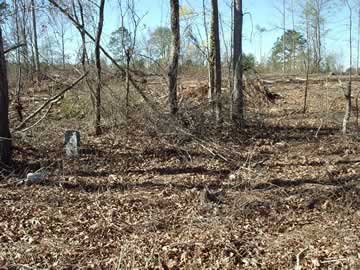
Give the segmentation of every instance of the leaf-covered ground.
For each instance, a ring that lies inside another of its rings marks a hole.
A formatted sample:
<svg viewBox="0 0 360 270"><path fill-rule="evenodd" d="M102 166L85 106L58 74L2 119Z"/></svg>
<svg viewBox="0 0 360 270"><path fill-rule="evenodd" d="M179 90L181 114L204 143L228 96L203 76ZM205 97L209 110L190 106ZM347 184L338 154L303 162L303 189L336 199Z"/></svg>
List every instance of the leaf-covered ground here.
<svg viewBox="0 0 360 270"><path fill-rule="evenodd" d="M62 137L56 135L71 127L71 123L60 122L50 130L36 129L46 138L33 147L19 139L15 149L16 175L7 176L0 184L0 269L248 269L360 269L360 147L357 133L343 137L338 133L339 125L333 117L343 106L341 102L331 103L341 96L334 90L313 86L310 102L310 111L305 115L298 112L301 107L302 89L297 85L275 85L273 90L285 97L269 107L266 115L244 131L236 131L226 128L206 137L179 137L173 134L153 134L145 128L125 131L111 131L97 139L83 131L83 147L87 150L79 160L63 160ZM50 175L44 183L30 186L9 184L15 179L39 168L46 168ZM216 201L206 199L206 189L211 193L221 191ZM323 98L327 94L328 106ZM353 122L352 131L357 130Z"/></svg>

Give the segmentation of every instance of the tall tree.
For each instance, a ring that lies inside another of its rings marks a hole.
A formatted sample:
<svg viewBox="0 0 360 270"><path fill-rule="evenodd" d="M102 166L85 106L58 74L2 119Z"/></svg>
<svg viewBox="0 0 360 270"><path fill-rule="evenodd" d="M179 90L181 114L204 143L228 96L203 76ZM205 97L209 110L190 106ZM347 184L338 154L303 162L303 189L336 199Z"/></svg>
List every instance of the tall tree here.
<svg viewBox="0 0 360 270"><path fill-rule="evenodd" d="M218 0L212 0L212 11L211 28L210 51L210 63L213 70L210 74L215 77L211 78L213 82L213 89L209 88L214 92L210 93L210 101L212 105L212 108L215 114L216 120L218 123L221 118L221 85L222 81L221 72L221 55L220 48L219 27Z"/></svg>
<svg viewBox="0 0 360 270"><path fill-rule="evenodd" d="M282 13L283 17L283 36L285 36L286 30L286 4L285 0L283 0L283 15ZM285 59L285 51L286 47L285 40L284 38L282 43L283 53L283 58ZM283 72L284 75L286 70L285 65L285 61L283 63L283 68L282 66Z"/></svg>
<svg viewBox="0 0 360 270"><path fill-rule="evenodd" d="M19 1L20 7L18 11L20 12L19 17L21 20L20 26L21 30L21 35L22 39L21 42L25 45L21 47L21 51L22 61L21 61L24 65L26 72L29 73L31 69L30 68L30 60L28 46L28 37L27 26L28 16L27 5L26 0L21 0Z"/></svg>
<svg viewBox="0 0 360 270"><path fill-rule="evenodd" d="M306 43L306 62L305 60L306 66L306 78L304 96L303 108L303 112L305 115L307 108L308 93L309 87L309 82L310 64L311 57L310 54L311 50L309 41L310 37L310 26L308 18L308 14L305 14L306 30L306 38L307 42Z"/></svg>
<svg viewBox="0 0 360 270"><path fill-rule="evenodd" d="M66 41L66 33L68 29L68 20L64 15L60 13L56 10L51 7L49 7L48 12L49 19L49 23L50 23L56 38L56 43L59 45L62 68L65 69L66 61L65 45ZM70 5L68 2L69 7L70 9Z"/></svg>
<svg viewBox="0 0 360 270"><path fill-rule="evenodd" d="M99 16L97 30L95 40L95 60L97 75L97 83L95 95L95 112L96 116L95 123L95 131L96 135L100 135L102 133L101 128L101 75L102 69L101 65L100 52L100 44L102 32L103 31L104 13L105 0L100 0L99 11Z"/></svg>
<svg viewBox="0 0 360 270"><path fill-rule="evenodd" d="M348 8L349 12L349 79L347 87L345 87L344 92L345 99L346 101L345 108L345 112L343 121L342 132L344 134L346 134L347 130L347 126L350 119L351 113L351 103L352 83L352 8L349 2L349 0L345 0L345 2Z"/></svg>
<svg viewBox="0 0 360 270"><path fill-rule="evenodd" d="M108 45L109 50L114 56L116 60L122 63L126 62L126 53L127 49L131 47L132 43L131 35L128 29L124 26L120 26L120 27L111 33L110 39Z"/></svg>
<svg viewBox="0 0 360 270"><path fill-rule="evenodd" d="M33 41L33 50L34 66L37 77L39 76L40 66L39 54L38 43L37 28L36 9L35 0L31 0L31 7L32 17L32 21Z"/></svg>
<svg viewBox="0 0 360 270"><path fill-rule="evenodd" d="M326 20L326 13L332 10L331 7L333 0L306 0L303 6L303 11L304 15L308 18L310 25L310 33L311 39L307 41L312 43L312 48L313 72L320 72L324 57L323 56L323 50L324 42L323 42L326 32L325 28Z"/></svg>
<svg viewBox="0 0 360 270"><path fill-rule="evenodd" d="M284 35L277 39L272 49L271 60L272 63L275 67L280 65L290 68L294 60L304 57L306 41L302 34L296 31L291 30L287 30Z"/></svg>
<svg viewBox="0 0 360 270"><path fill-rule="evenodd" d="M359 76L359 68L360 52L360 6L358 8L357 17L358 15L357 36L357 50L356 67L356 72ZM360 5L360 3L358 4Z"/></svg>
<svg viewBox="0 0 360 270"><path fill-rule="evenodd" d="M233 11L233 25L234 23L233 32L233 78L234 80L232 98L232 119L235 123L241 127L245 125L244 114L244 108L243 85L243 75L242 52L242 41L243 21L242 0L234 0Z"/></svg>
<svg viewBox="0 0 360 270"><path fill-rule="evenodd" d="M9 104L8 87L7 72L3 44L2 30L0 26L0 167L3 165L9 165L11 161L11 157L12 153L11 149L12 145L11 136L9 126L9 116L8 118L9 110Z"/></svg>
<svg viewBox="0 0 360 270"><path fill-rule="evenodd" d="M171 34L172 32L171 41L171 48L170 61L168 73L169 87L168 92L169 90L169 95L170 113L175 115L178 109L177 98L177 81L178 67L180 48L180 34L179 11L179 0L170 0L171 14Z"/></svg>
<svg viewBox="0 0 360 270"><path fill-rule="evenodd" d="M150 36L148 42L149 49L151 52L151 56L155 58L157 60L167 60L169 53L171 45L172 38L172 34L171 30L167 27L157 27L155 30L150 33Z"/></svg>
<svg viewBox="0 0 360 270"><path fill-rule="evenodd" d="M82 2L79 0L72 0L72 6L74 17L75 22L76 20L76 28L79 32L81 37L82 44L81 47L80 59L84 72L85 74L87 70L86 68L86 64L89 64L89 59L86 46L86 42L85 25L84 10Z"/></svg>

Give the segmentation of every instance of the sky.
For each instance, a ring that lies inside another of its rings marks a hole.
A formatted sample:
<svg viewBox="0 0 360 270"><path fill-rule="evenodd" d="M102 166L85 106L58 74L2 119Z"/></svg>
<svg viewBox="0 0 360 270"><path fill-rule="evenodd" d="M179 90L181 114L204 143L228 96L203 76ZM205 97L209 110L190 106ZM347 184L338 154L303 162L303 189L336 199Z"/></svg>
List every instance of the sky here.
<svg viewBox="0 0 360 270"><path fill-rule="evenodd" d="M258 60L260 60L260 52L264 58L269 56L274 43L282 33L282 15L278 9L282 10L282 0L243 0L244 10L245 14L244 19L244 51L255 55ZM327 33L325 41L326 47L325 53L335 53L338 57L342 59L344 66L348 65L349 37L349 21L348 23L349 12L344 4L343 0L334 0L333 12L327 13L327 21L326 26ZM158 26L169 26L169 0L136 0L135 3L138 14L145 15L142 22L145 24L147 29L154 29ZM120 24L117 9L117 1L110 1L105 11L105 31L107 35L117 28ZM219 7L222 18L225 22L224 27L230 29L225 25L229 25L231 15L229 6L230 0L219 0ZM299 18L300 10L298 6L306 0L286 0L290 8L291 1L294 1L295 11L295 29L301 31L304 27ZM180 4L191 8L197 11L202 11L202 0L180 0ZM357 36L357 17L354 6L353 40L354 56L357 44L356 38ZM292 17L289 9L286 16L286 29L292 29ZM267 31L261 35L257 30L257 26L265 27ZM230 32L225 30L225 36L229 36Z"/></svg>
<svg viewBox="0 0 360 270"><path fill-rule="evenodd" d="M263 57L269 57L274 43L282 34L282 15L280 11L282 6L282 0L243 0L244 12L245 11L243 36L245 53L251 53L255 55L257 60L260 61L260 53ZM335 53L337 55L344 66L348 66L349 46L349 12L344 4L344 0L334 0L333 10L326 14L326 23L325 54ZM144 18L142 20L143 27L139 36L147 36L149 32L159 26L169 26L169 0L135 0L135 6L138 15ZM106 3L104 29L102 44L106 45L110 37L110 34L120 26L120 20L118 2L120 0L108 0ZM221 17L224 22L224 34L226 38L230 39L230 24L231 14L229 6L230 0L218 0ZM303 32L304 26L299 18L300 10L299 6L306 0L287 0L289 8L292 1L294 2L295 10L295 30ZM201 12L202 8L202 0L180 0L181 5L191 8L197 12ZM355 61L356 48L357 44L358 19L354 6L353 19L353 53ZM286 29L292 29L292 17L289 9L286 12ZM257 26L266 28L266 31L261 35L257 30ZM199 26L202 22L202 18L199 16ZM74 36L77 30L73 30L72 33ZM209 3L207 7L210 11L211 7Z"/></svg>

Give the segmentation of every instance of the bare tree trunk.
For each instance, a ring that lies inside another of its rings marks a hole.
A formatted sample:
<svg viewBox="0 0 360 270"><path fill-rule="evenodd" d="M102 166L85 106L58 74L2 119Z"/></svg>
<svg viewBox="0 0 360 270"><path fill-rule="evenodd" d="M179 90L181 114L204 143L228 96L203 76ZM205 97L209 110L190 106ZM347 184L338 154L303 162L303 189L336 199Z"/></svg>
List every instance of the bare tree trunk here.
<svg viewBox="0 0 360 270"><path fill-rule="evenodd" d="M62 64L63 70L65 70L66 59L65 54L65 31L63 23L61 26L61 48Z"/></svg>
<svg viewBox="0 0 360 270"><path fill-rule="evenodd" d="M346 105L344 118L343 120L342 133L345 134L347 133L347 126L351 116L351 102L352 82L352 9L348 0L346 0L346 3L348 7L350 13L349 20L350 27L349 32L349 43L350 41L349 48L350 53L349 58L349 62L350 66L349 71L349 79L347 87L344 91L344 95L346 100Z"/></svg>
<svg viewBox="0 0 360 270"><path fill-rule="evenodd" d="M168 92L169 90L169 97L170 113L174 115L178 112L177 95L177 83L178 67L180 48L180 35L179 12L179 0L170 0L171 14L171 25L172 37L171 54L169 68L168 73L169 87Z"/></svg>
<svg viewBox="0 0 360 270"><path fill-rule="evenodd" d="M212 66L214 77L214 83L215 88L214 90L213 107L217 123L221 122L221 85L222 81L221 72L221 59L219 31L219 25L218 4L218 0L212 0L212 13L211 34L211 46L210 44L211 52L211 57L213 66Z"/></svg>
<svg viewBox="0 0 360 270"><path fill-rule="evenodd" d="M208 77L208 98L209 104L211 104L213 96L214 88L214 81L213 79L214 77L212 73L212 67L211 63L210 54L208 31L206 16L206 5L205 0L202 0L203 16L203 20L204 28L206 39L206 50L207 56L206 54L207 59Z"/></svg>
<svg viewBox="0 0 360 270"><path fill-rule="evenodd" d="M24 66L24 67L26 74L29 74L30 70L31 72L30 65L30 60L28 48L27 36L27 32L26 28L27 24L27 14L26 10L27 10L25 1L20 1L21 3L21 10L22 8L21 17L21 25L20 23L21 31L22 43L25 44L25 45L21 47L22 49L21 51L22 61L21 61Z"/></svg>
<svg viewBox="0 0 360 270"><path fill-rule="evenodd" d="M2 30L0 26L0 168L4 165L8 165L11 163L12 149L12 143L10 131L9 126L9 117L8 119L9 107L8 85L6 64L3 46Z"/></svg>
<svg viewBox="0 0 360 270"><path fill-rule="evenodd" d="M295 72L296 72L296 47L295 34L294 36L295 30L295 22L294 5L294 0L291 0L291 4L292 22L292 28L293 32L292 37L292 71Z"/></svg>
<svg viewBox="0 0 360 270"><path fill-rule="evenodd" d="M230 7L231 11L230 33L230 56L228 68L228 87L229 91L232 91L233 89L234 80L233 67L234 63L233 61L233 57L234 39L233 41L234 35L232 34L234 30L234 1L231 1ZM230 119L232 116L232 112L233 110L232 105L233 107L232 99L233 97L231 93L230 98L230 109L229 113Z"/></svg>
<svg viewBox="0 0 360 270"><path fill-rule="evenodd" d="M321 46L321 19L320 14L321 10L320 1L318 0L316 2L316 33L317 41L316 39L317 55L316 70L319 74L321 70L322 53Z"/></svg>
<svg viewBox="0 0 360 270"><path fill-rule="evenodd" d="M209 85L208 98L212 113L214 113L215 108L214 104L215 94L215 67L214 69L215 63L215 51L213 46L212 45L212 33L210 33L209 60Z"/></svg>
<svg viewBox="0 0 360 270"><path fill-rule="evenodd" d="M243 74L242 51L242 37L243 21L242 0L234 0L234 19L233 42L233 71L234 81L232 97L232 119L235 123L241 127L245 126L244 115L244 109L243 86Z"/></svg>
<svg viewBox="0 0 360 270"><path fill-rule="evenodd" d="M283 0L283 45L282 43L283 47L283 74L285 74L286 68L285 60L286 52L285 54L286 41L285 37L286 31L286 4L285 0Z"/></svg>
<svg viewBox="0 0 360 270"><path fill-rule="evenodd" d="M356 70L356 74L359 75L359 62L360 54L359 56L360 50L360 8L359 6L358 15L358 25L357 42L357 59Z"/></svg>
<svg viewBox="0 0 360 270"><path fill-rule="evenodd" d="M303 113L305 114L307 109L307 104L308 92L309 82L310 64L310 46L309 42L307 42L307 46L306 65L306 81L304 95ZM310 37L310 25L308 15L306 15L306 37L308 41Z"/></svg>
<svg viewBox="0 0 360 270"><path fill-rule="evenodd" d="M33 45L34 61L34 66L37 78L38 80L39 78L40 67L39 52L38 45L37 28L36 11L35 0L31 0L31 4L32 20L33 41Z"/></svg>
<svg viewBox="0 0 360 270"><path fill-rule="evenodd" d="M73 11L75 19L77 23L76 29L77 28L80 34L82 43L81 52L81 63L84 69L89 62L86 46L86 35L84 29L85 25L84 14L83 6L80 0L77 0L77 4L79 9L79 16L77 10L75 3L75 0L72 0ZM86 73L86 69L85 68L84 73Z"/></svg>
<svg viewBox="0 0 360 270"><path fill-rule="evenodd" d="M72 2L74 18L77 24L76 23L76 28L77 28L80 34L82 43L81 48L81 59L80 59L82 67L84 74L88 72L89 70L88 66L90 64L86 46L86 36L84 28L85 27L85 23L83 6L81 2L81 0L77 0L77 6L76 8L75 0L72 0ZM85 79L86 84L90 93L90 97L93 108L95 108L95 92L89 80L88 76L86 76ZM78 11L77 9L78 6Z"/></svg>
<svg viewBox="0 0 360 270"><path fill-rule="evenodd" d="M22 113L22 106L20 96L21 98L22 82L22 73L21 52L21 47L20 47L16 50L16 54L17 74L16 97L16 103L15 107L18 115L19 120L22 121L23 116ZM19 17L19 13L18 2L19 1L15 0L13 1L14 7L15 24L16 30L16 43L19 44L21 43L20 32Z"/></svg>
<svg viewBox="0 0 360 270"><path fill-rule="evenodd" d="M129 99L130 91L130 82L129 78L130 74L130 70L131 54L130 50L129 48L126 52L126 121L127 125L126 125L128 128L129 114L129 109L130 103Z"/></svg>
<svg viewBox="0 0 360 270"><path fill-rule="evenodd" d="M103 27L104 17L104 12L105 0L100 0L99 11L99 16L96 36L95 39L95 61L97 73L97 83L95 95L95 112L96 116L95 121L95 131L96 135L101 135L102 132L101 127L101 83L102 85L101 78L101 71L102 71L100 55L100 44Z"/></svg>

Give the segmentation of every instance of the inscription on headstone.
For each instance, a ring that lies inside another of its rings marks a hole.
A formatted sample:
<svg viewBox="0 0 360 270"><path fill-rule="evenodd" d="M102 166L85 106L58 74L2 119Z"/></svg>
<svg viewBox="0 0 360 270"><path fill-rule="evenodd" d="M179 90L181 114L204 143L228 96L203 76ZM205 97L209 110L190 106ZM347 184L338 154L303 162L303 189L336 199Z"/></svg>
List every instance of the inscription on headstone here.
<svg viewBox="0 0 360 270"><path fill-rule="evenodd" d="M81 132L77 131L70 130L65 132L65 153L67 158L72 158L77 157L79 156L80 138L80 133Z"/></svg>

